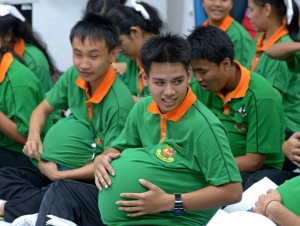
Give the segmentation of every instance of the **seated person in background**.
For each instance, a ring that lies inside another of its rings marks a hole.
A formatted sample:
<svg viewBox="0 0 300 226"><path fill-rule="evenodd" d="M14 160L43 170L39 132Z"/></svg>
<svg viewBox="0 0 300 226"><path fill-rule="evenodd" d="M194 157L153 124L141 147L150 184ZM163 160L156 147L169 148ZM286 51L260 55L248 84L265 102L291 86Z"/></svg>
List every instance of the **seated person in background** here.
<svg viewBox="0 0 300 226"><path fill-rule="evenodd" d="M13 6L0 4L0 10L5 13L0 16L0 35L1 39L5 41L5 45L16 52L19 56L23 58L25 62L28 67L37 77L40 81L43 88L45 92L49 91L52 87L55 79L51 78L59 73L55 67L53 62L46 49L39 39L37 35L33 31L31 25L27 22L20 12Z"/></svg>
<svg viewBox="0 0 300 226"><path fill-rule="evenodd" d="M300 81L300 74L290 70L287 62L269 57L265 51L273 45L282 42L297 42L299 41L297 37L299 30L299 13L296 5L294 1L276 0L248 0L249 11L249 15L255 28L259 33L256 39L256 48L253 48L249 56L249 64L245 66L252 71L257 73L265 78L282 96L283 110L284 112L286 128L285 129L286 135L285 139L295 132L300 131L300 107L300 91L299 87ZM290 15L288 9L293 9L293 13Z"/></svg>
<svg viewBox="0 0 300 226"><path fill-rule="evenodd" d="M113 8L119 5L123 5L125 4L127 0L89 0L86 5L85 15L89 13L93 13L98 14L104 16ZM116 61L112 62L112 66L116 72L117 75L122 76L126 73L127 67L128 65L130 69L130 65L135 63L135 61L130 59L125 56L120 52L117 54Z"/></svg>
<svg viewBox="0 0 300 226"><path fill-rule="evenodd" d="M167 34L149 39L143 46L140 53L141 62L144 69L143 79L150 89L151 96L144 98L136 103L129 115L124 129L118 138L112 143L110 148L97 157L94 162L96 185L100 188L98 202L102 219L105 224L112 225L205 225L219 208L230 203L234 203L240 200L242 190L240 176L229 146L226 131L220 122L195 96L188 85L192 77L192 71L190 65L191 50L187 40L176 35Z"/></svg>
<svg viewBox="0 0 300 226"><path fill-rule="evenodd" d="M275 189L277 190L269 189L266 194L261 195L255 205L252 209L253 212L261 214L267 217L273 221L279 226L291 226L300 225L300 176L299 176L287 181Z"/></svg>
<svg viewBox="0 0 300 226"><path fill-rule="evenodd" d="M5 221L10 222L21 215L37 213L41 202L49 184L60 179L67 179L84 181L89 187L95 187L93 166L92 162L96 156L109 147L123 129L128 114L134 104L132 96L127 88L117 76L111 66L111 62L115 55L115 51L118 41L117 29L108 20L96 15L88 15L72 28L70 36L73 53L73 66L64 73L31 115L29 134L24 150L25 154L30 157L38 160L39 169L17 168L0 168L0 199L8 200L0 206L0 215L4 214ZM69 117L60 119L48 132L42 144L40 134L47 118L56 108L70 109L72 113ZM101 224L99 213L92 217L88 212L83 215L98 220L97 224Z"/></svg>
<svg viewBox="0 0 300 226"><path fill-rule="evenodd" d="M143 70L142 66L140 62L139 53L142 46L145 41L153 36L158 35L163 27L163 23L159 15L158 10L154 7L145 2L136 3L136 0L131 2L135 4L132 7L120 5L111 9L107 14L111 21L118 27L120 31L119 40L119 49L123 56L121 54L117 60L117 61L122 60L119 58L123 58L124 55L132 60L127 63L127 68L126 72L122 77L123 82L125 83L133 95L136 102L141 98L149 95L149 91L148 87L143 84L142 75Z"/></svg>
<svg viewBox="0 0 300 226"><path fill-rule="evenodd" d="M219 28L226 32L230 38L233 44L235 52L235 59L243 65L247 64L249 59L249 54L251 50L254 46L254 43L247 30L238 22L233 19L230 15L230 10L232 9L234 0L224 0L220 1L208 0L202 0L202 4L204 8L205 12L207 16L207 21L203 22L203 26L211 25Z"/></svg>
<svg viewBox="0 0 300 226"><path fill-rule="evenodd" d="M23 64L19 61L23 61L16 54L12 54L7 48L1 47L0 50L0 168L8 166L11 167L24 167L35 168L38 163L33 164L27 156L22 153L23 147L27 139L29 127L29 122L31 113L44 98L45 94L36 76ZM47 130L51 127L52 123L48 120L41 135L42 140ZM2 44L2 39L0 39L0 47Z"/></svg>
<svg viewBox="0 0 300 226"><path fill-rule="evenodd" d="M210 26L196 28L187 38L192 48L192 54L191 65L193 69L196 80L191 86L198 99L206 105L220 120L228 131L230 146L243 179L243 183L244 189L252 185L247 182L249 175L255 176L255 173L263 169L270 169L270 174L281 169L284 158L281 148L284 138L284 119L280 94L262 77L248 70L236 61L234 61L234 52L232 43L228 35L219 28ZM276 183L281 183L285 181L276 181L277 178L271 178ZM266 170L266 176L270 176Z"/></svg>

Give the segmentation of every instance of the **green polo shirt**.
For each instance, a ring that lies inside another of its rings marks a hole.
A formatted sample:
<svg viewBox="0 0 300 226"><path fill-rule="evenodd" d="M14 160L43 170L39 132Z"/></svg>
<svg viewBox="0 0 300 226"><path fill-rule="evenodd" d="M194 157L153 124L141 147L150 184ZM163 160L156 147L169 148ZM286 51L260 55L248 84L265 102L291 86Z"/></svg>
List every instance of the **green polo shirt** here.
<svg viewBox="0 0 300 226"><path fill-rule="evenodd" d="M300 217L300 210L299 206L300 200L300 176L298 176L294 178L286 181L286 182L278 187L277 188L277 189L281 196L282 200L282 204L288 209L298 216Z"/></svg>
<svg viewBox="0 0 300 226"><path fill-rule="evenodd" d="M44 153L40 155L44 159L55 162L60 165L73 169L81 167L92 161L93 155L97 155L110 146L112 142L117 138L124 126L128 114L134 104L132 96L129 91L119 78L115 76L114 70L110 68L105 77L92 97L87 97L88 88L88 84L81 79L75 67L71 67L64 73L52 89L46 94L46 98L50 105L57 109L70 109L73 115L59 120L51 129L43 141ZM94 142L96 144L96 148L91 147Z"/></svg>
<svg viewBox="0 0 300 226"><path fill-rule="evenodd" d="M251 52L254 47L255 49L255 43L251 37L246 29L238 22L234 20L235 19L228 15L226 16L225 16L221 23L218 27L220 29L227 33L231 40L234 48L235 58L235 59L243 65L245 65L249 60L249 55ZM208 20L203 23L204 26L210 25L209 24Z"/></svg>
<svg viewBox="0 0 300 226"><path fill-rule="evenodd" d="M218 186L228 183L241 181L240 175L230 150L226 132L224 128L219 121L195 96L190 89L183 103L177 109L162 115L152 97L147 97L136 103L129 115L124 129L119 137L112 143L112 147L122 151L121 157L111 163L116 174L112 179L112 186L99 192L98 202L103 222L108 225L190 225L205 225L219 208L200 211L185 211L181 217L175 217L169 212L164 212L132 218L127 216L125 211L120 211L115 202L121 199L120 192L145 192L147 189L139 184L139 179L143 178L163 189L166 193L187 193L210 186Z"/></svg>
<svg viewBox="0 0 300 226"><path fill-rule="evenodd" d="M33 73L37 76L40 81L42 86L46 93L48 91L52 88L53 84L52 79L51 81L51 76L48 62L44 54L43 54L41 50L40 50L32 44L26 43L25 46L25 50L22 56L26 63L29 69L31 69Z"/></svg>
<svg viewBox="0 0 300 226"><path fill-rule="evenodd" d="M230 38L232 42L234 47L235 59L243 65L247 64L249 60L249 55L252 51L253 48L255 48L255 43L253 39L251 37L246 29L238 22L234 20L226 31L227 34Z"/></svg>
<svg viewBox="0 0 300 226"><path fill-rule="evenodd" d="M137 64L137 62L126 57L124 54L120 53L119 53L117 57L117 62L125 62L127 65L127 69L125 73L121 76L122 81L123 81L130 91L132 95L142 97L148 96L150 93L149 88L146 86L143 87L142 93L139 93L138 84L138 76L140 72L140 70Z"/></svg>
<svg viewBox="0 0 300 226"><path fill-rule="evenodd" d="M11 57L12 61L10 65L7 65L8 69L1 77L5 79L0 83L0 111L4 113L7 117L16 123L18 133L26 137L28 134L29 124L31 113L44 98L44 92L41 86L39 81L33 73L26 66L22 64L17 60L13 59L11 53L6 53L3 58L1 64L1 72L3 69L3 64L4 58ZM22 153L23 145L17 143L0 131L0 147L3 148L21 153ZM52 124L48 120L42 135L42 139L45 134Z"/></svg>
<svg viewBox="0 0 300 226"><path fill-rule="evenodd" d="M290 70L286 61L278 60L268 57L263 51L258 63L254 71L255 72L261 75L268 80L270 84L282 93L283 93L283 107L285 114L286 128L294 132L300 131L300 125L299 121L300 115L300 90L297 85L300 84L300 73L296 73ZM289 35L284 35L274 43L286 42L290 42L292 41ZM249 58L253 60L255 53L255 48ZM251 60L247 67L251 69Z"/></svg>
<svg viewBox="0 0 300 226"><path fill-rule="evenodd" d="M281 170L284 157L281 148L284 138L284 119L280 95L265 79L253 72L250 73L247 69L237 64L241 71L241 78L240 82L235 90L228 94L223 100L220 95L203 90L201 86L197 83L193 83L192 88L198 99L202 101L220 120L228 131L230 145L232 152L235 157L244 155L247 153L257 153L266 155L264 165L276 168Z"/></svg>

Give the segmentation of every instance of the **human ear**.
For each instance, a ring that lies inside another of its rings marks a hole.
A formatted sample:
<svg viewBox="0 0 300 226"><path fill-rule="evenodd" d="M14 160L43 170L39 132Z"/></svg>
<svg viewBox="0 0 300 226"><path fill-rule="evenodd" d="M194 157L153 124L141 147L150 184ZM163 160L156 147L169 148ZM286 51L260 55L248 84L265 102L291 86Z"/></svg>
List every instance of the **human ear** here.
<svg viewBox="0 0 300 226"><path fill-rule="evenodd" d="M144 86L148 86L149 84L149 77L145 72L144 70L142 73L142 79Z"/></svg>

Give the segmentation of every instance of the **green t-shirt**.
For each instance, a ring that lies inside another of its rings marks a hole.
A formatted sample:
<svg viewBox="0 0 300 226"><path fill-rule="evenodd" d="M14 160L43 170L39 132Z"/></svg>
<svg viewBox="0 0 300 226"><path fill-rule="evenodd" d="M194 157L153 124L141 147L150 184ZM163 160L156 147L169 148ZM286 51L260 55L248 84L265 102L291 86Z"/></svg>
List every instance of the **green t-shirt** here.
<svg viewBox="0 0 300 226"><path fill-rule="evenodd" d="M224 114L224 105L222 99L217 95L208 91L203 90L201 86L196 82L192 84L192 88L198 99L206 105L220 120L227 130L231 149L234 157L243 156L247 153L256 153L265 154L266 158L264 164L265 165L279 169L281 169L284 158L281 148L284 138L284 117L282 107L280 94L263 78L255 73L251 72L248 89L243 97L235 98L231 99L228 104L230 109L229 114Z"/></svg>
<svg viewBox="0 0 300 226"><path fill-rule="evenodd" d="M235 21L233 21L230 26L226 31L227 35L229 36L232 42L234 47L235 59L243 65L247 64L249 60L249 55L255 47L255 43L253 39L251 37L248 32L239 22Z"/></svg>
<svg viewBox="0 0 300 226"><path fill-rule="evenodd" d="M271 85L284 94L283 97L283 107L285 115L286 128L294 132L300 131L300 125L299 121L300 115L300 89L297 87L300 83L300 74L298 73L291 72L286 61L278 60L269 57L263 52L260 57L259 61L254 71L264 77L269 81ZM275 43L286 42L291 42L292 40L289 35L285 35ZM256 49L254 47L252 54L250 55L250 59L254 59ZM249 61L248 68L251 69L252 61Z"/></svg>
<svg viewBox="0 0 300 226"><path fill-rule="evenodd" d="M206 224L216 212L218 208L201 211L185 211L183 215L179 217L175 217L169 212L163 212L133 218L126 216L126 212L119 210L115 202L121 199L120 193L125 192L142 192L147 190L139 184L138 179L143 178L158 186L170 194L177 193L186 193L201 189L211 185L216 186L232 182L240 182L241 180L239 172L230 150L226 133L224 128L219 121L200 101L196 100L182 117L176 122L167 119L166 126L166 138L160 142L162 134L160 124L163 116L151 113L147 108L153 100L152 97L145 97L135 105L129 115L124 129L119 137L112 143L112 147L122 151L121 157L111 163L116 173L112 179L112 186L99 192L98 204L103 222L108 225L187 225L189 226Z"/></svg>
<svg viewBox="0 0 300 226"><path fill-rule="evenodd" d="M92 106L93 115L91 123L88 116L88 110L86 104L87 98L85 90L76 85L75 83L79 75L75 67L70 67L61 77L50 91L46 94L46 98L52 107L60 109L70 109L72 113L71 117L64 118L58 121L51 129L48 133L43 143L44 153L40 155L44 159L52 161L60 165L73 169L81 167L91 162L94 151L96 156L111 145L112 141L116 139L122 130L129 112L134 104L132 96L126 87L118 77L115 76L113 84L100 103L93 103ZM91 145L96 141L97 145L96 150Z"/></svg>
<svg viewBox="0 0 300 226"><path fill-rule="evenodd" d="M5 78L1 84L0 82L0 111L4 113L7 117L16 123L18 133L24 136L28 136L28 133L30 117L32 112L43 99L45 94L38 80L34 74L26 66L22 64L17 60L13 60L13 61L8 70ZM14 141L0 131L0 147L21 153L24 146ZM49 119L48 120L41 136L43 138L46 132L52 125Z"/></svg>
<svg viewBox="0 0 300 226"><path fill-rule="evenodd" d="M40 50L35 46L31 44L27 43L25 43L25 49L22 57L25 61L29 69L38 77L45 92L49 91L52 88L53 84L51 77L49 65L47 59L41 50Z"/></svg>
<svg viewBox="0 0 300 226"><path fill-rule="evenodd" d="M138 87L138 75L140 71L137 65L137 62L128 58L124 55L121 53L119 53L117 57L117 62L125 62L127 65L127 69L125 73L120 77L130 91L132 95L140 97L144 97L149 95L150 93L149 88L148 86L144 86L141 94L139 94Z"/></svg>
<svg viewBox="0 0 300 226"><path fill-rule="evenodd" d="M298 176L294 178L286 181L276 189L280 193L282 200L282 204L288 209L295 214L300 217L300 176Z"/></svg>

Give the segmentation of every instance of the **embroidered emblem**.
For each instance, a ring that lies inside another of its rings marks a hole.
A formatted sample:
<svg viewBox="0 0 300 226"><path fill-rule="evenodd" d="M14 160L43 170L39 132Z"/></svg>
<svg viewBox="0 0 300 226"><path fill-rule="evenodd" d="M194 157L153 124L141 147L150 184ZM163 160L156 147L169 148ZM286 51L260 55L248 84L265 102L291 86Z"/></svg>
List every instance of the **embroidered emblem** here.
<svg viewBox="0 0 300 226"><path fill-rule="evenodd" d="M247 129L244 123L237 123L237 121L234 125L235 129L236 129L240 132L246 132L247 130Z"/></svg>
<svg viewBox="0 0 300 226"><path fill-rule="evenodd" d="M244 105L241 106L243 107L240 107L238 111L239 115L243 118L246 118L247 114L246 110L246 106Z"/></svg>
<svg viewBox="0 0 300 226"><path fill-rule="evenodd" d="M170 157L176 153L176 149L175 151L174 148L168 146L170 145L167 145L163 150L159 149L156 150L156 153L157 157L163 161L168 162L173 162L174 160L174 158Z"/></svg>

